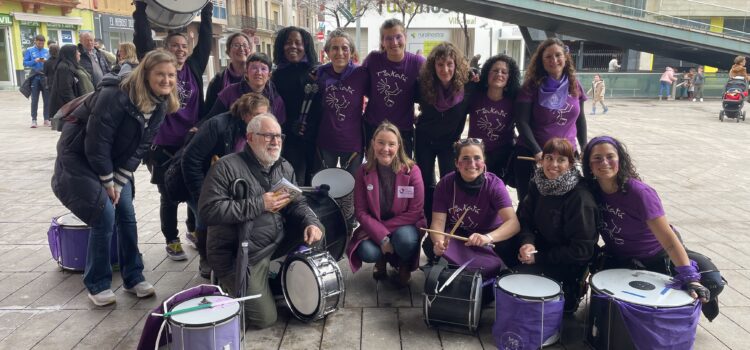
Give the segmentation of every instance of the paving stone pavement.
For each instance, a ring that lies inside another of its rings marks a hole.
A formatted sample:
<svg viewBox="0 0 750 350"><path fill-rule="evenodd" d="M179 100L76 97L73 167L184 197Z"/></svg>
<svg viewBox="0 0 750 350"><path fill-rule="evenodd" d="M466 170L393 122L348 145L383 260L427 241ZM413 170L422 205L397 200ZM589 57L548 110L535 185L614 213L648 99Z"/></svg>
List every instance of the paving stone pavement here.
<svg viewBox="0 0 750 350"><path fill-rule="evenodd" d="M50 256L46 235L52 217L66 212L51 192L50 183L58 134L46 128L29 129L28 101L16 92L0 92L0 153L3 160L0 164L0 349L133 349L139 339L147 311L175 292L207 281L198 276L195 250L187 248L188 262L176 262L166 259L158 218L158 194L143 166L136 173L136 206L141 251L144 256L146 278L156 286L158 297L141 300L123 292L119 275L115 274L113 284L118 300L115 306L95 307L87 300L81 274L62 272ZM651 100L610 100L608 114L588 116L589 135L612 134L629 145L642 178L659 192L669 220L679 228L688 247L711 257L729 281L720 299L721 315L712 322L702 319L698 328L695 349L747 349L750 342L750 239L747 232L750 221L750 194L748 177L750 123L718 120L719 101L697 103L678 101L662 102ZM416 272L409 288L398 290L389 281L377 283L371 279L371 267L352 275L345 260L340 263L343 268L347 287L343 308L323 320L310 324L302 324L281 308L278 322L268 329L247 331L245 341L246 349L489 349L495 347L491 335L494 309L484 309L479 335L465 335L429 329L423 322L421 291L425 276ZM551 347L557 349L582 349L584 305L574 319L565 319L562 343ZM184 204L180 210L181 219L185 217Z"/></svg>

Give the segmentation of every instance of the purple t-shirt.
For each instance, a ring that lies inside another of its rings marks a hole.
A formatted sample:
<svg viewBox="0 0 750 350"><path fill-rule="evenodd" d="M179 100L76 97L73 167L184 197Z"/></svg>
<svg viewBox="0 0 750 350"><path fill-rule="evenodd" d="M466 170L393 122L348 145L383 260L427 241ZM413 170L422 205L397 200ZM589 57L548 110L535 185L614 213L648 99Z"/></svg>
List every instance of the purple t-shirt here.
<svg viewBox="0 0 750 350"><path fill-rule="evenodd" d="M407 52L401 62L393 62L389 61L385 52L373 51L366 58L362 66L368 70L370 79L369 98L365 113L365 122L372 126L378 126L383 120L387 119L394 124L401 130L413 130L415 94L418 88L417 80L421 66L425 61L424 57Z"/></svg>
<svg viewBox="0 0 750 350"><path fill-rule="evenodd" d="M173 146L182 146L184 142L184 138L189 130L194 127L199 119L199 94L197 81L189 69L188 65L184 65L177 75L177 89L180 102L180 108L174 113L168 114L164 119L154 139L154 144L158 145Z"/></svg>
<svg viewBox="0 0 750 350"><path fill-rule="evenodd" d="M619 256L642 258L652 256L663 249L653 233L649 228L646 221L658 218L665 215L659 196L654 189L640 181L631 178L628 182L628 190L625 194L619 191L612 194L602 194L602 202L598 204L602 214L603 226L600 233L606 244L607 250L614 255Z"/></svg>
<svg viewBox="0 0 750 350"><path fill-rule="evenodd" d="M486 151L494 151L502 146L512 144L513 140L513 114L512 116L513 102L511 99L506 97L498 101L493 101L485 94L477 94L472 100L469 107L469 126L468 137L481 138L484 143Z"/></svg>
<svg viewBox="0 0 750 350"><path fill-rule="evenodd" d="M320 91L323 91L322 97L322 114L317 139L318 146L325 150L335 152L358 152L362 150L362 119L363 97L369 84L367 70L360 66L355 68L345 79L341 80L341 74L336 73L330 64L322 67L321 77L318 81Z"/></svg>
<svg viewBox="0 0 750 350"><path fill-rule="evenodd" d="M533 89L523 88L517 98L517 102L528 103L533 103L532 116L530 122L532 130L535 140L540 148L549 140L554 137L565 137L577 150L576 137L577 130L576 122L580 112L580 102L588 100L580 81L576 81L578 86L579 96L575 97L569 95L565 104L561 109L553 110L547 108L540 105L538 101L538 88ZM523 138L519 138L519 143L525 146Z"/></svg>
<svg viewBox="0 0 750 350"><path fill-rule="evenodd" d="M488 172L485 173L485 180L479 193L473 196L467 194L459 189L455 182L455 176L461 176L454 171L442 178L436 186L434 193L432 212L447 213L446 230L450 230L465 211L469 210L456 233L466 236L476 232L487 233L499 227L504 222L496 213L503 208L512 207L512 202L503 181L493 174Z"/></svg>

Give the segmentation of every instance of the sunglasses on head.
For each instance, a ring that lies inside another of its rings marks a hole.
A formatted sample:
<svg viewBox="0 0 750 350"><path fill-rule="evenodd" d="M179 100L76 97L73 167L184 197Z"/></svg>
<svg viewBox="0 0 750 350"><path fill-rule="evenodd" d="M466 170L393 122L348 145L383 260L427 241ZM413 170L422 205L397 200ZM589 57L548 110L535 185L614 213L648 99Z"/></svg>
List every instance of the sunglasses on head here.
<svg viewBox="0 0 750 350"><path fill-rule="evenodd" d="M483 144L483 142L481 138L464 138L466 139L461 139L457 141L456 142L457 145L466 145L468 144L479 145Z"/></svg>

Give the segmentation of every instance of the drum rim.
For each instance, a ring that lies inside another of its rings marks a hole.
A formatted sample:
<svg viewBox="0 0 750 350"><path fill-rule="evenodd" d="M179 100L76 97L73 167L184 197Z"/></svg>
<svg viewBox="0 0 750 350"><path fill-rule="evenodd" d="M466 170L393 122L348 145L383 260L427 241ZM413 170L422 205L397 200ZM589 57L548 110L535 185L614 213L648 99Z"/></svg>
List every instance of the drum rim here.
<svg viewBox="0 0 750 350"><path fill-rule="evenodd" d="M75 214L71 212L70 212L63 214L56 217L53 217L53 221L58 227L70 229L90 229L90 226L89 226ZM64 217L69 217L67 216L71 216L73 217L77 220L81 222L82 225L69 225L61 223L60 220Z"/></svg>
<svg viewBox="0 0 750 350"><path fill-rule="evenodd" d="M228 317L224 319L212 322L203 323L189 324L175 320L172 316L167 316L167 322L170 324L179 325L185 328L189 328L194 329L198 328L215 327L232 321L232 319L238 316L243 306L239 305L238 310ZM220 295L206 295L202 296L199 296L195 298L188 299L174 306L170 311L181 304L193 299L214 296L218 296L227 297Z"/></svg>
<svg viewBox="0 0 750 350"><path fill-rule="evenodd" d="M529 273L512 273L503 276L496 279L495 286L506 294L517 298L532 301L547 301L559 297L563 294L562 285L557 281L547 276ZM559 288L559 292L555 294L547 296L542 297L528 296L523 295L513 292L507 290L499 285L500 281L506 277L513 276L515 275L526 275L544 278L549 280L555 283Z"/></svg>
<svg viewBox="0 0 750 350"><path fill-rule="evenodd" d="M592 291L592 295L595 291L596 294L607 298L612 299L630 304L648 307L656 309L667 309L683 307L691 305L695 305L695 303L699 301L697 299L693 299L689 302L681 305L672 306L656 305L634 302L636 301L625 300L614 295L603 292L600 288L596 287L593 282L593 279L595 275L602 272L615 270L634 271L652 274L656 274L664 276L671 278L671 276L657 272L646 270L629 269L621 268L617 268L615 269L608 269L599 271L593 274L589 278L589 285Z"/></svg>
<svg viewBox="0 0 750 350"><path fill-rule="evenodd" d="M328 172L346 174L348 179L352 179L352 188L346 193L340 196L336 197L331 194L332 190L329 190L329 196L333 199L339 199L347 196L353 193L356 186L356 179L347 171L343 169L335 167L323 169L319 171L314 174L311 180L311 185L316 187L315 176L324 172ZM323 184L321 182L318 186Z"/></svg>
<svg viewBox="0 0 750 350"><path fill-rule="evenodd" d="M322 307L322 302L324 299L322 288L322 280L320 274L320 270L317 266L310 264L311 257L321 254L328 254L331 258L332 261L336 261L327 250L316 252L309 252L309 254L303 256L299 253L308 253L306 252L297 252L288 256L281 268L281 276L282 292L286 303L293 315L299 319L306 322L313 321L323 316ZM314 312L309 315L304 314L297 309L291 302L287 287L286 278L287 268L295 259L303 262L308 266L312 268L317 285L318 297L318 304Z"/></svg>
<svg viewBox="0 0 750 350"><path fill-rule="evenodd" d="M175 9L165 6L157 1L155 0L150 0L152 1L147 1L148 6L146 7L147 9L153 5L158 5L160 8L175 14L185 15L190 14L195 14L200 11L207 5L210 0L207 0L203 1L203 5L194 10L185 12L180 9L179 7Z"/></svg>
<svg viewBox="0 0 750 350"><path fill-rule="evenodd" d="M432 294L423 289L422 296L423 294L422 302L423 318L428 327L432 327L444 329L444 327L463 328L468 329L470 333L476 333L479 328L481 320L481 314L483 310L482 303L483 292L482 291L483 277L481 273L481 269L475 270L463 270L462 274L470 275L472 282L472 286L471 290L475 293L469 297L478 297L474 299L477 304L469 308L466 316L469 324L460 324L457 322L451 322L446 320L432 319L429 316L428 300L430 296L440 296L437 294ZM460 267L460 265L447 264L444 270L452 267L455 269ZM471 299L460 299L470 303ZM427 275L425 278L425 285L427 282ZM453 298L444 296L442 298ZM439 280L440 274L437 275ZM476 282L479 278L479 283ZM478 307L478 312L476 312Z"/></svg>

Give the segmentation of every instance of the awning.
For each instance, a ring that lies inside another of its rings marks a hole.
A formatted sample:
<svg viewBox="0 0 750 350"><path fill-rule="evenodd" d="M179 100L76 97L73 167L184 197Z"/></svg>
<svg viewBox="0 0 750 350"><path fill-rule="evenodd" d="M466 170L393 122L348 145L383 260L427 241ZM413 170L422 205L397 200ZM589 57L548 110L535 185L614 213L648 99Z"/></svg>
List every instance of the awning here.
<svg viewBox="0 0 750 350"><path fill-rule="evenodd" d="M12 14L16 20L30 21L37 22L54 23L74 25L81 26L83 22L81 17L54 16L37 14L20 12L14 12Z"/></svg>

